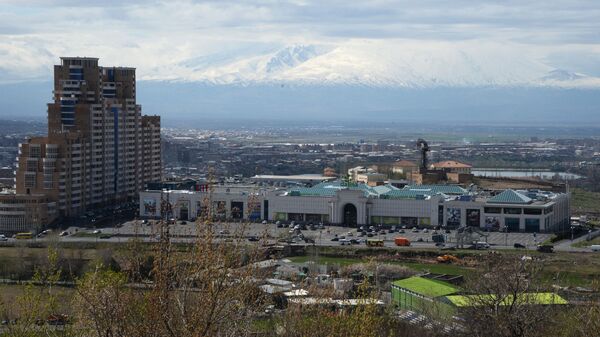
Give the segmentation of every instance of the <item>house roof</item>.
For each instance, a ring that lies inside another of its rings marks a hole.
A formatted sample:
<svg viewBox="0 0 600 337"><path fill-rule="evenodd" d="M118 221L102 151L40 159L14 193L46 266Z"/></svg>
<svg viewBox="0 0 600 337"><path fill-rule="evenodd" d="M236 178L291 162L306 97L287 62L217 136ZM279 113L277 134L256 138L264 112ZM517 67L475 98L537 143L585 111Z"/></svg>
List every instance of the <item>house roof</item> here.
<svg viewBox="0 0 600 337"><path fill-rule="evenodd" d="M516 204L528 204L532 202L531 198L511 189L508 189L493 197L487 200L488 203L495 203Z"/></svg>
<svg viewBox="0 0 600 337"><path fill-rule="evenodd" d="M450 295L458 292L458 288L457 288L450 284L442 281L434 280L418 276L414 276L412 277L395 281L392 284L393 286L400 287L418 294L432 298L435 297Z"/></svg>
<svg viewBox="0 0 600 337"><path fill-rule="evenodd" d="M432 167L437 168L472 168L472 165L456 161L450 160L446 160L448 161L443 161L436 163L431 164Z"/></svg>
<svg viewBox="0 0 600 337"><path fill-rule="evenodd" d="M568 304L568 302L558 294L550 293L530 293L528 294L521 294L517 295L517 302L521 304L544 305L561 305ZM486 302L494 300L495 295L489 294L483 295L451 295L445 297L450 303L458 307L475 306L481 305ZM501 301L499 305L510 305L513 301L513 295L509 295Z"/></svg>

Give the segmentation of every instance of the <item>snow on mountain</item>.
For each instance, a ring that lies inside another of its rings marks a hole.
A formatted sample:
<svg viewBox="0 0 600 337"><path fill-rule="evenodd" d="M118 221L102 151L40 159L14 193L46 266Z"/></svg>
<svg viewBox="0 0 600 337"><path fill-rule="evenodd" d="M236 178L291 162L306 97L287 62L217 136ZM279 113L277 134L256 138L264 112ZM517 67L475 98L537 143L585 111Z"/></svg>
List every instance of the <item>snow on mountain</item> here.
<svg viewBox="0 0 600 337"><path fill-rule="evenodd" d="M432 87L543 86L574 87L600 87L600 79L556 68L539 60L535 55L531 55L515 46L481 43L476 45L444 42L433 42L428 44L404 42L394 43L387 41L360 40L334 45L293 45L274 50L256 50L244 54L207 56L180 63L172 71L173 76L186 81L197 81L224 84L280 83L332 85L361 85L393 87L428 88Z"/></svg>

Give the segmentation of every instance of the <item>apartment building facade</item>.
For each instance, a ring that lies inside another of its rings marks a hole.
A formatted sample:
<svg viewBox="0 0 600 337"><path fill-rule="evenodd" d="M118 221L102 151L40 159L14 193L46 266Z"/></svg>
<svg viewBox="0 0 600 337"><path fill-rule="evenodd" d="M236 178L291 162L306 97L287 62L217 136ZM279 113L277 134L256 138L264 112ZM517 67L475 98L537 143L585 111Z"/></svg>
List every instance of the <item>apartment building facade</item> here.
<svg viewBox="0 0 600 337"><path fill-rule="evenodd" d="M61 64L54 66L54 79L53 102L48 104L48 136L29 139L20 145L15 182L16 195L45 195L54 203L61 216L76 216L97 205L109 205L128 200L135 200L139 191L143 190L147 182L160 180L162 171L160 137L160 116L142 116L140 106L136 100L136 77L134 68L124 67L100 67L97 58L79 57L61 57Z"/></svg>

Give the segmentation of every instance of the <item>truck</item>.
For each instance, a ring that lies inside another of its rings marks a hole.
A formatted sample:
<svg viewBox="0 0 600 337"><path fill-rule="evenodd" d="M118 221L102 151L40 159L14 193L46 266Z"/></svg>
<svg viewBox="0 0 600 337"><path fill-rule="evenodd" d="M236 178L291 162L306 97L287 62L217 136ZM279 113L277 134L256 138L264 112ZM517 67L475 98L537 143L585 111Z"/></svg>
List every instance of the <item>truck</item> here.
<svg viewBox="0 0 600 337"><path fill-rule="evenodd" d="M411 244L410 240L404 237L397 237L394 239L394 243L397 245L395 246L410 246Z"/></svg>
<svg viewBox="0 0 600 337"><path fill-rule="evenodd" d="M383 247L384 245L384 241L380 239L367 239L366 241L366 245L370 247Z"/></svg>
<svg viewBox="0 0 600 337"><path fill-rule="evenodd" d="M596 252L600 251L600 245L591 245L590 247L592 251Z"/></svg>

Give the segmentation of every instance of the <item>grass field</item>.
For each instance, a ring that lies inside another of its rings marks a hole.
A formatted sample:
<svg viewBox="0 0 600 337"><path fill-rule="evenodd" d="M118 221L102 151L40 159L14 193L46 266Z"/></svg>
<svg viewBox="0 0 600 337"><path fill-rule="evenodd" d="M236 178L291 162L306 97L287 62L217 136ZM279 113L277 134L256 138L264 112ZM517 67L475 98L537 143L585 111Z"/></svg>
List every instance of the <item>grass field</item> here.
<svg viewBox="0 0 600 337"><path fill-rule="evenodd" d="M450 264L434 264L398 261L396 262L391 261L386 263L402 265L417 271L429 272L434 273L454 275L463 275L468 274L473 271L471 268ZM324 257L319 257L318 263L323 264L346 266L359 263L368 263L370 259L350 258ZM289 258L292 262L299 263L304 263L315 258L308 256L297 256Z"/></svg>
<svg viewBox="0 0 600 337"><path fill-rule="evenodd" d="M580 188L575 188L571 190L572 195L571 206L571 210L574 215L580 214L593 213L600 213L600 193L596 192L592 192L586 191Z"/></svg>
<svg viewBox="0 0 600 337"><path fill-rule="evenodd" d="M589 241L581 241L574 244L571 246L578 247L588 247L592 245L600 245L600 236L597 237Z"/></svg>
<svg viewBox="0 0 600 337"><path fill-rule="evenodd" d="M531 254L534 258L543 260L543 269L541 275L542 279L552 284L563 286L579 286L596 288L600 288L600 254L580 253L564 253L544 254L533 252L528 253L521 251L508 251L501 254ZM455 275L461 275L468 276L475 271L476 267L452 264L444 264L420 262L409 261L390 261L386 263L403 265L416 271ZM345 266L357 263L362 263L369 262L369 259L338 257L326 256L328 257L319 257L319 264L333 264ZM301 263L315 259L311 256L298 256L289 258L292 262Z"/></svg>
<svg viewBox="0 0 600 337"><path fill-rule="evenodd" d="M22 306L21 310L26 310L31 309L25 304L28 303L21 300L24 296L26 290L24 285L12 285L0 284L0 300L6 303L17 303L17 305L11 307L16 310ZM75 292L74 288L62 287L55 287L52 288L52 295L55 298L57 305L56 309L57 313L71 314L72 305ZM7 313L9 319L13 319L21 315L17 312L12 311ZM35 287L31 289L33 293L40 294L37 290L42 289ZM42 293L42 299L44 299L44 295Z"/></svg>

